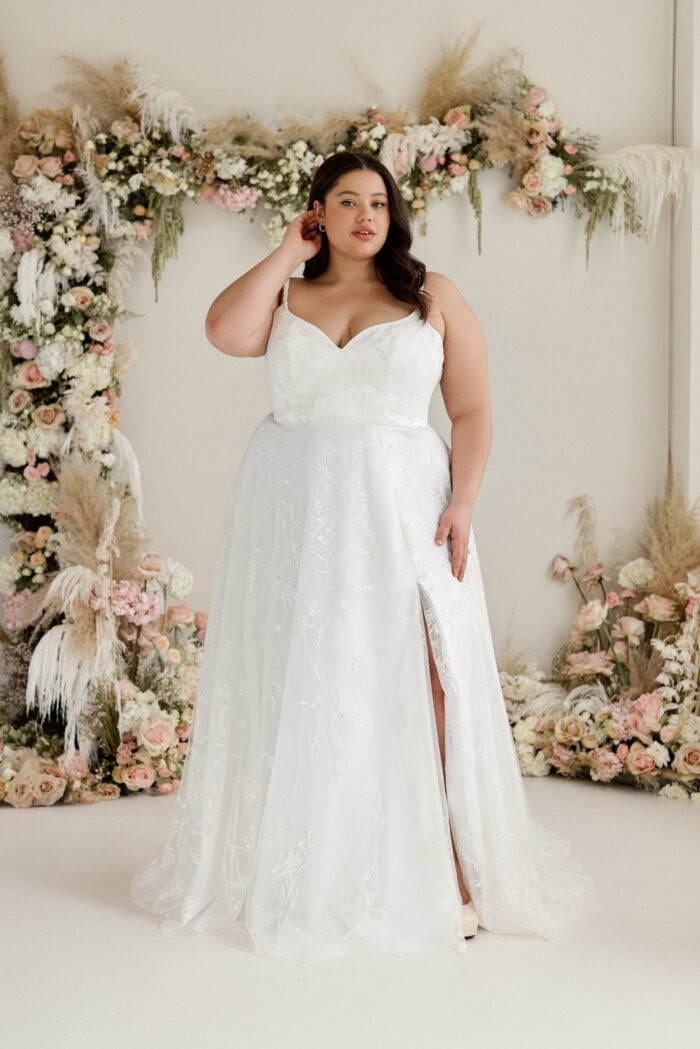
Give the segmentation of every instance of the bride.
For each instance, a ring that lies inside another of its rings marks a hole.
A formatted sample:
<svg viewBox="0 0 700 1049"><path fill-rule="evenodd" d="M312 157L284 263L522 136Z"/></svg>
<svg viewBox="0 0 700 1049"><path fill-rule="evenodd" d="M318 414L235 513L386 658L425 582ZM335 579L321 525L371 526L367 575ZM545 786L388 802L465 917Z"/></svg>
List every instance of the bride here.
<svg viewBox="0 0 700 1049"><path fill-rule="evenodd" d="M592 881L569 857L570 844L531 817L500 687L471 516L493 439L486 345L476 314L450 279L430 270L412 254L409 212L392 175L372 154L341 152L326 159L313 174L308 210L291 221L278 248L219 293L206 315L206 335L217 349L233 358L264 356L272 407L251 436L228 497L189 752L171 828L161 856L140 867L132 882L132 896L143 907L167 917L162 927L196 932L243 923L257 950L272 956L314 959L358 951L401 953L463 950L479 926L489 931L554 936L572 922ZM428 423L428 406L438 381L451 424L449 446Z"/></svg>

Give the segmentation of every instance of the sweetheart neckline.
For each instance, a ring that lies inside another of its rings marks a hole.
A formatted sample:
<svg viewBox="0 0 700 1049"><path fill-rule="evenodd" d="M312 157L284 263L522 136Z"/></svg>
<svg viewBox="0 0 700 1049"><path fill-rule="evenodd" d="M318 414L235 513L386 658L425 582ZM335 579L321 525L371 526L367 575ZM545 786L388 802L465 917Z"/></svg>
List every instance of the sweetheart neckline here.
<svg viewBox="0 0 700 1049"><path fill-rule="evenodd" d="M359 337L369 331L382 327L386 327L405 322L418 314L418 309L416 308L408 314L400 318L385 322L381 322L368 326L357 333L343 346L338 346L326 332L318 326L294 313L288 307L286 299L276 309L284 309L288 315L317 332L337 351L344 352ZM445 344L443 337L431 323L426 321L426 325L432 330L440 341L441 347Z"/></svg>

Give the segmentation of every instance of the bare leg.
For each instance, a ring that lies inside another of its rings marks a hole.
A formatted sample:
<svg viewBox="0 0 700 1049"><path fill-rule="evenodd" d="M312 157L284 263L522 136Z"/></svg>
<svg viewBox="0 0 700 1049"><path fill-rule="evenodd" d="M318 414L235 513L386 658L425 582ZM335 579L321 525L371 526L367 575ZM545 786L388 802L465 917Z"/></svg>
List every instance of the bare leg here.
<svg viewBox="0 0 700 1049"><path fill-rule="evenodd" d="M426 622L423 614L426 636L434 710L436 722L444 780L445 776L445 709L444 700L445 696L434 660ZM455 847L451 826L450 831L452 843L454 860L460 894L463 903L469 902L470 894L465 884Z"/></svg>

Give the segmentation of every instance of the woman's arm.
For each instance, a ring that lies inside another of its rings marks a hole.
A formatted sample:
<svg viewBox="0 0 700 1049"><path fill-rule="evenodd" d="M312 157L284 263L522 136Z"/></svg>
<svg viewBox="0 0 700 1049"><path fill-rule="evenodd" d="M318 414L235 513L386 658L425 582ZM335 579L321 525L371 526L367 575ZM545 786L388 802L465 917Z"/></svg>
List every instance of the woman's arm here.
<svg viewBox="0 0 700 1049"><path fill-rule="evenodd" d="M452 423L451 462L452 500L461 504L474 506L490 450L492 439L491 405L488 378L488 357L484 336L477 317L458 289L448 277L433 272L431 286L445 322L444 348L445 358L442 378L440 383L447 412Z"/></svg>
<svg viewBox="0 0 700 1049"><path fill-rule="evenodd" d="M272 315L280 300L280 290L286 280L295 270L301 261L289 243L283 242L265 258L224 289L211 304L205 319L205 333L207 338L218 350L231 356L240 357L262 356L265 352L272 323Z"/></svg>
<svg viewBox="0 0 700 1049"><path fill-rule="evenodd" d="M434 297L445 321L443 376L440 383L447 412L452 423L451 438L451 474L452 496L441 518L436 537L438 544L450 536L453 574L463 580L468 551L467 547L473 509L489 455L492 441L491 405L488 378L488 357L484 336L477 317L458 289L448 277L432 272L426 288Z"/></svg>
<svg viewBox="0 0 700 1049"><path fill-rule="evenodd" d="M232 356L243 357L261 356L265 354L272 323L273 312L280 303L280 291L285 281L301 263L314 256L320 248L322 240L314 210L299 213L289 224L281 243L265 258L223 290L211 304L205 319L205 332L208 339L218 350Z"/></svg>

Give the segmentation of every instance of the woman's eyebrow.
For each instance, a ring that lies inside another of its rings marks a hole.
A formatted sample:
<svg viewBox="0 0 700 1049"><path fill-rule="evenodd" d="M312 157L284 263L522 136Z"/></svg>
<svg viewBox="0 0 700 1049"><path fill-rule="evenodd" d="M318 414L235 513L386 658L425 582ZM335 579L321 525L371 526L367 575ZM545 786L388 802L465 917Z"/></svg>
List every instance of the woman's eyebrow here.
<svg viewBox="0 0 700 1049"><path fill-rule="evenodd" d="M348 190L339 191L338 195L343 195L341 194L349 193L353 195L360 195L356 191ZM370 195L373 196L382 196L386 197L386 193L379 191Z"/></svg>

